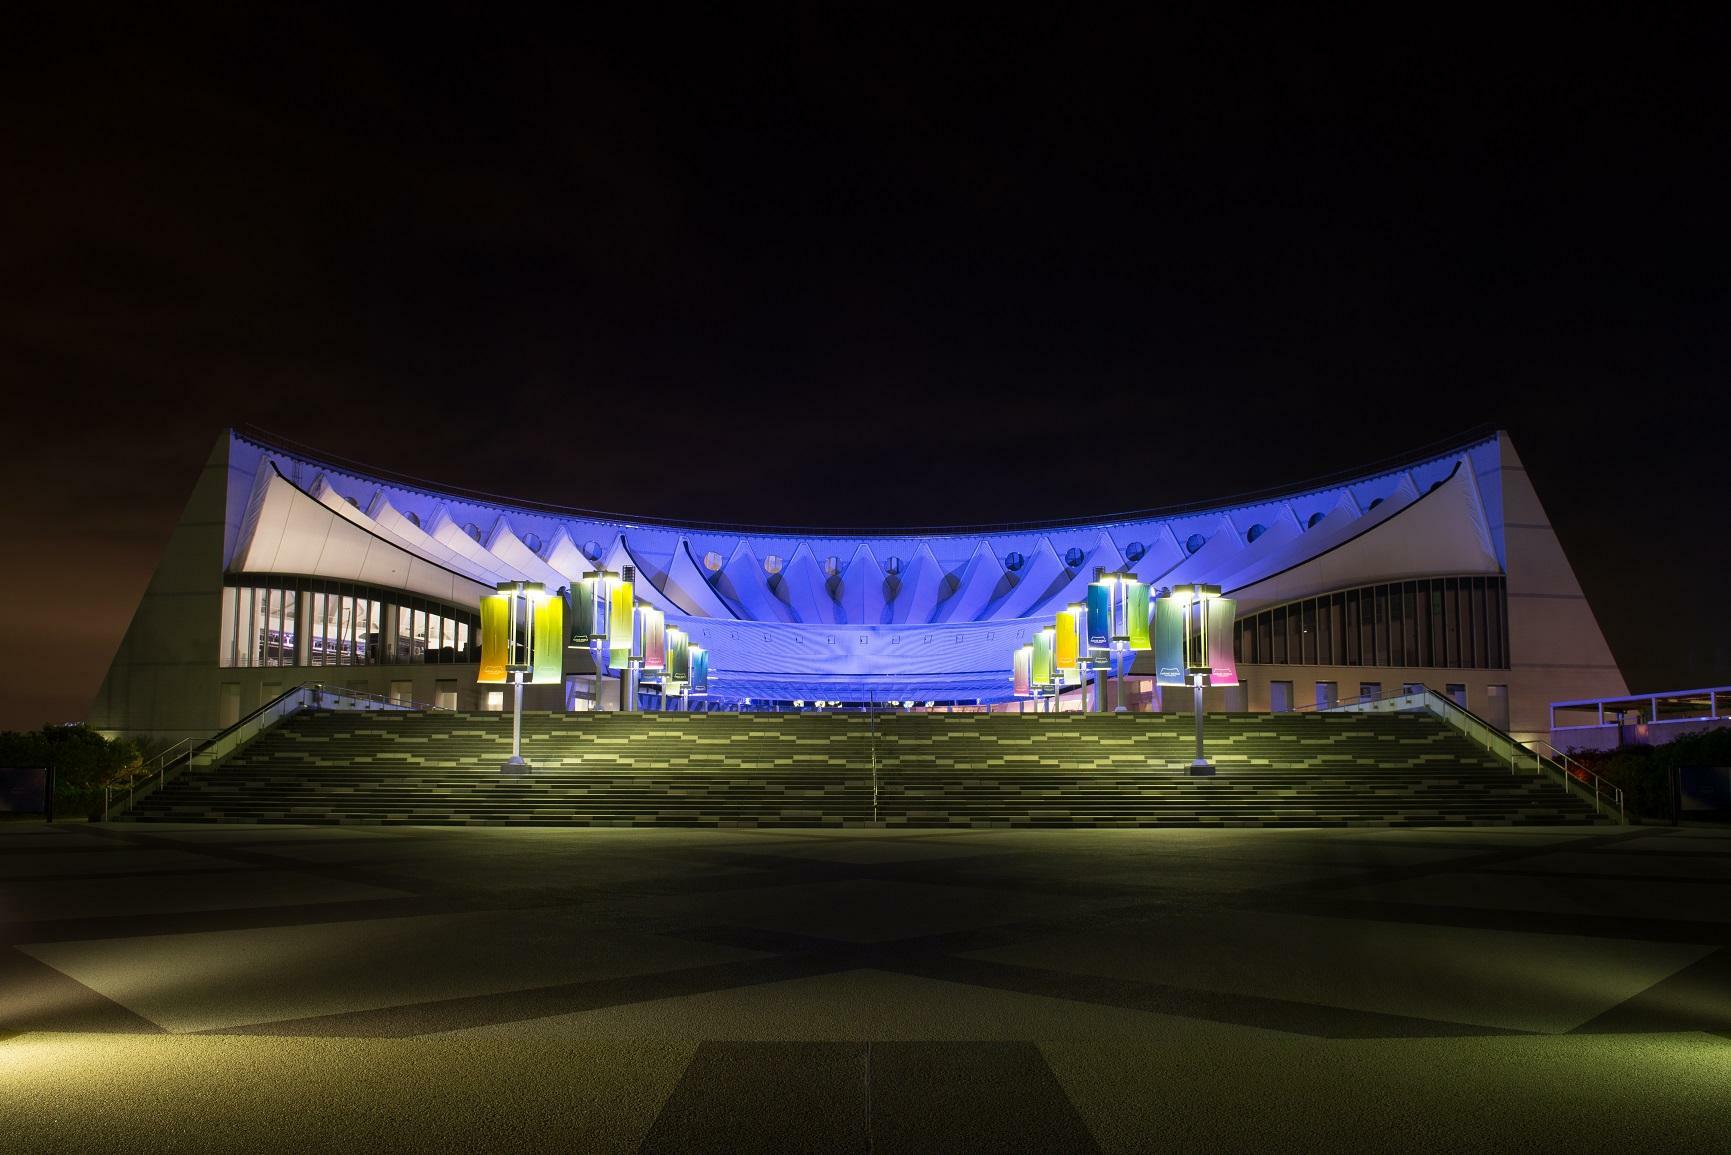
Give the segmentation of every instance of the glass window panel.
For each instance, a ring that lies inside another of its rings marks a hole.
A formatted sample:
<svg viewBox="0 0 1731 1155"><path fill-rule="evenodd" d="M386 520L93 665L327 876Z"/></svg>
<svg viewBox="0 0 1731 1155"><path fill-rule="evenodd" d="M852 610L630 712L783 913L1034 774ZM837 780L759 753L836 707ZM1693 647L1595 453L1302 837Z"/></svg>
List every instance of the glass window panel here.
<svg viewBox="0 0 1731 1155"><path fill-rule="evenodd" d="M457 637L456 646L458 654L460 660L469 660L470 656L468 652L469 627L467 622L459 622L457 626Z"/></svg>
<svg viewBox="0 0 1731 1155"><path fill-rule="evenodd" d="M1418 584L1403 581L1400 585L1400 633L1402 637L1400 653L1404 656L1405 665L1426 665L1418 650Z"/></svg>
<svg viewBox="0 0 1731 1155"><path fill-rule="evenodd" d="M1404 625L1402 588L1399 584L1388 587L1388 603L1387 640L1389 661L1391 665L1400 666L1405 664L1404 639Z"/></svg>
<svg viewBox="0 0 1731 1155"><path fill-rule="evenodd" d="M1450 667L1458 667L1460 663L1460 633L1458 583L1455 579L1444 579L1442 595L1443 599L1445 639L1445 662Z"/></svg>
<svg viewBox="0 0 1731 1155"><path fill-rule="evenodd" d="M1388 666L1390 659L1390 639L1389 586L1380 585L1375 588L1375 663L1380 666Z"/></svg>
<svg viewBox="0 0 1731 1155"><path fill-rule="evenodd" d="M424 610L416 609L412 611L413 621L412 642L410 660L414 662L422 662L426 659L428 615Z"/></svg>
<svg viewBox="0 0 1731 1155"><path fill-rule="evenodd" d="M1345 592L1345 633L1346 647L1344 665L1360 665L1361 644L1362 640L1358 590Z"/></svg>
<svg viewBox="0 0 1731 1155"><path fill-rule="evenodd" d="M1273 655L1272 626L1273 618L1271 612L1265 611L1257 615L1257 649L1260 656L1259 660L1265 663L1272 663L1274 659Z"/></svg>
<svg viewBox="0 0 1731 1155"><path fill-rule="evenodd" d="M1306 664L1315 664L1317 657L1317 606L1315 600L1308 600L1303 603L1301 611L1301 643L1300 660Z"/></svg>
<svg viewBox="0 0 1731 1155"><path fill-rule="evenodd" d="M1288 657L1286 622L1287 614L1284 606L1273 610L1272 634L1273 638L1273 662L1278 663L1285 663Z"/></svg>

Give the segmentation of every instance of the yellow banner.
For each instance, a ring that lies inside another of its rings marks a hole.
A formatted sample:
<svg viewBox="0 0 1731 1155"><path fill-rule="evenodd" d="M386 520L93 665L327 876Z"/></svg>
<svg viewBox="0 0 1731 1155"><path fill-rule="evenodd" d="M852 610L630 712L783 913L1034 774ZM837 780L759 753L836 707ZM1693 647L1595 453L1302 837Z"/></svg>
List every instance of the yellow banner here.
<svg viewBox="0 0 1731 1155"><path fill-rule="evenodd" d="M632 650L635 618L633 587L629 584L610 578L609 616L607 642L608 654L608 666L613 669L624 669L628 665Z"/></svg>
<svg viewBox="0 0 1731 1155"><path fill-rule="evenodd" d="M477 679L478 683L503 683L507 680L508 644L510 601L505 595L483 595L480 600L480 614L482 641L482 652Z"/></svg>
<svg viewBox="0 0 1731 1155"><path fill-rule="evenodd" d="M1065 609L1056 614L1056 649L1055 664L1061 671L1073 671L1078 665L1080 659L1078 641L1077 615Z"/></svg>

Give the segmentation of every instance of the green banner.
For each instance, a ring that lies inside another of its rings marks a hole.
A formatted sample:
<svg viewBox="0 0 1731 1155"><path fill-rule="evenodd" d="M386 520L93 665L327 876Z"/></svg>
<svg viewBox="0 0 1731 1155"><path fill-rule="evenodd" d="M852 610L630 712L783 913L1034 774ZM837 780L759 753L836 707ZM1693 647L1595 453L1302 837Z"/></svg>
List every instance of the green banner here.
<svg viewBox="0 0 1731 1155"><path fill-rule="evenodd" d="M1157 599L1154 604L1153 650L1155 655L1157 684L1161 686L1182 686L1188 684L1185 656L1185 607L1170 597Z"/></svg>
<svg viewBox="0 0 1731 1155"><path fill-rule="evenodd" d="M598 620L597 603L600 586L596 579L584 578L573 583L570 591L571 611L569 642L574 645L587 645L599 638L604 631L605 622Z"/></svg>
<svg viewBox="0 0 1731 1155"><path fill-rule="evenodd" d="M1150 649L1150 619L1149 586L1139 581L1129 581L1125 590L1128 644L1130 650L1143 651Z"/></svg>
<svg viewBox="0 0 1731 1155"><path fill-rule="evenodd" d="M1037 686L1046 686L1053 682L1054 632L1050 627L1036 633L1033 643L1032 682Z"/></svg>
<svg viewBox="0 0 1731 1155"><path fill-rule="evenodd" d="M563 660L565 644L564 623L564 600L557 596L548 596L533 605L533 624L531 674L530 681L534 684L557 684L563 681Z"/></svg>

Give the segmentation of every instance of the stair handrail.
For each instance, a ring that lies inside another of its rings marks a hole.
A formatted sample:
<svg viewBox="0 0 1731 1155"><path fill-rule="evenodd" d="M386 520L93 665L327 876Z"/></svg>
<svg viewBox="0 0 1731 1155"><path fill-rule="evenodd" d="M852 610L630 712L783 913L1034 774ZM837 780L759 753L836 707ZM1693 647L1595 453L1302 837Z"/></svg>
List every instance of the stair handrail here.
<svg viewBox="0 0 1731 1155"><path fill-rule="evenodd" d="M1387 691L1337 703L1330 707L1316 707L1319 713L1334 710L1354 713L1353 707L1373 706L1387 701L1393 708L1400 699L1413 699L1431 713L1447 721L1469 739L1483 743L1487 751L1507 761L1513 774L1531 757L1536 775L1548 770L1556 776L1567 794L1579 790L1584 800L1587 782L1591 782L1596 813L1603 814L1606 797L1615 801L1619 823L1627 823L1623 791L1542 739L1534 739L1530 744L1522 743L1448 696L1425 684L1409 684L1398 691ZM1548 756L1533 747L1542 745L1550 748L1554 756Z"/></svg>
<svg viewBox="0 0 1731 1155"><path fill-rule="evenodd" d="M303 702L281 714L285 717L304 708L321 709L325 694L362 700L405 711L448 711L446 707L400 699L372 691L330 686L320 681L305 681L290 687L227 727L205 737L191 736L185 737L154 757L127 780L125 800L120 812L129 812L142 789L146 796L165 785L170 772L182 769L196 756L281 706L286 700L311 695L311 704ZM106 822L113 812L112 784L105 783L102 816Z"/></svg>
<svg viewBox="0 0 1731 1155"><path fill-rule="evenodd" d="M1525 744L1534 754L1536 769L1541 758L1548 760L1565 775L1583 783L1590 779L1593 785L1596 810L1602 813L1600 800L1602 793L1614 798L1620 822L1626 822L1623 792L1621 788L1590 769L1546 739L1534 739ZM1540 747L1549 750L1548 754L1541 752Z"/></svg>

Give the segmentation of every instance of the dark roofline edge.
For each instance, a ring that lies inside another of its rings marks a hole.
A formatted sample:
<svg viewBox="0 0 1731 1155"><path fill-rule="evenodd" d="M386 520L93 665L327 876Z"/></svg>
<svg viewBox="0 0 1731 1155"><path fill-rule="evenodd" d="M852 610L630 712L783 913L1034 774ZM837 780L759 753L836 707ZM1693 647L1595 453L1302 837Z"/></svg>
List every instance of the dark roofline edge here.
<svg viewBox="0 0 1731 1155"><path fill-rule="evenodd" d="M346 459L251 425L230 426L231 434L267 452L279 452L333 472L417 492L434 500L458 500L491 508L502 514L521 513L577 518L611 525L619 529L648 528L749 536L887 539L938 536L964 536L1110 528L1130 522L1161 520L1210 513L1225 514L1239 508L1296 498L1311 492L1374 479L1435 462L1494 440L1502 431L1492 424L1481 424L1384 458L1297 482L1195 502L1051 521L883 527L840 527L689 521L571 507L451 486Z"/></svg>

